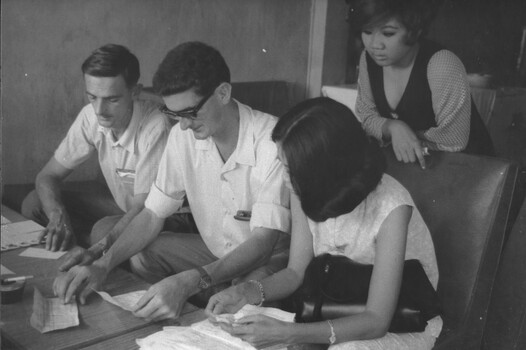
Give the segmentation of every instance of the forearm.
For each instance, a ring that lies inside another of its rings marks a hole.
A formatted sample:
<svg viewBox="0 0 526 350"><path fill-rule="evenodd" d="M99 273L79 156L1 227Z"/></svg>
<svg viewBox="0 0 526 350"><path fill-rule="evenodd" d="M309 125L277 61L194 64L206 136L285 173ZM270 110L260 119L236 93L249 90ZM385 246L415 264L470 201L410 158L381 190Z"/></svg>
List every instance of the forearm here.
<svg viewBox="0 0 526 350"><path fill-rule="evenodd" d="M379 338L386 334L386 329L379 320L379 317L370 312L366 311L358 314L338 319L332 320L333 327L336 338L336 342L339 343L354 340L363 340ZM300 343L308 343L329 344L329 339L331 335L331 330L327 321L311 323L293 323L289 325L284 330L286 337L285 341L289 344Z"/></svg>
<svg viewBox="0 0 526 350"><path fill-rule="evenodd" d="M462 125L462 123L457 123L460 125L452 127L443 125L429 129L421 133L420 136L424 144L432 150L451 152L458 152L463 150L467 145L469 138L469 120Z"/></svg>
<svg viewBox="0 0 526 350"><path fill-rule="evenodd" d="M61 180L53 176L49 175L43 175L39 174L36 179L35 187L42 205L42 207L47 216L50 217L52 212L55 211L66 212L61 196L61 190L60 188Z"/></svg>
<svg viewBox="0 0 526 350"><path fill-rule="evenodd" d="M272 254L275 245L281 233L280 231L273 230L269 230L261 235L256 234L248 240L243 243L234 250L222 258L208 265L205 268L211 277L214 284L225 282L248 273L252 271L266 263Z"/></svg>
<svg viewBox="0 0 526 350"><path fill-rule="evenodd" d="M304 277L298 275L295 271L289 268L286 268L261 281L266 301L272 301L281 300L289 296L299 288ZM253 286L247 286L246 296L248 300L250 300L252 304L258 304L261 300L260 291Z"/></svg>
<svg viewBox="0 0 526 350"><path fill-rule="evenodd" d="M390 141L390 135L387 128L389 120L369 111L368 114L361 116L360 120L363 128L367 135L373 136L375 138L380 142L386 142Z"/></svg>
<svg viewBox="0 0 526 350"><path fill-rule="evenodd" d="M141 198L137 201L132 206L121 218L109 232L107 236L105 237L107 240L106 244L108 248L117 240L130 223L144 208L144 202L146 195L141 195Z"/></svg>
<svg viewBox="0 0 526 350"><path fill-rule="evenodd" d="M381 130L381 137L383 141L390 141L391 139L391 132L390 128L392 125L393 120L387 120L387 118L383 124L382 123Z"/></svg>
<svg viewBox="0 0 526 350"><path fill-rule="evenodd" d="M106 254L94 263L109 271L132 256L138 253L154 240L162 229L164 223L164 219L158 217L152 212L145 208L139 214L135 216L114 242L108 242L111 244Z"/></svg>

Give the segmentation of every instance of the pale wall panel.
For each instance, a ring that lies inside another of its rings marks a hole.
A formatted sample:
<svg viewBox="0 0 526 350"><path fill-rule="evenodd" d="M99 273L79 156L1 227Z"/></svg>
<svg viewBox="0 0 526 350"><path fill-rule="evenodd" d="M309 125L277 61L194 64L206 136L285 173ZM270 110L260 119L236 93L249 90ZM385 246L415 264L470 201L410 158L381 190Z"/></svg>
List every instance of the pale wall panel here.
<svg viewBox="0 0 526 350"><path fill-rule="evenodd" d="M4 184L33 182L38 171L50 157L85 101L80 65L93 49L110 42L126 45L139 57L142 72L141 81L146 86L151 85L152 76L160 61L169 49L184 41L197 40L206 42L220 49L231 69L233 81L283 80L293 84L293 103L304 98L307 70L311 1L306 0L47 0L2 0L1 40L2 66L2 172ZM84 170L74 172L76 180L94 177L94 171Z"/></svg>

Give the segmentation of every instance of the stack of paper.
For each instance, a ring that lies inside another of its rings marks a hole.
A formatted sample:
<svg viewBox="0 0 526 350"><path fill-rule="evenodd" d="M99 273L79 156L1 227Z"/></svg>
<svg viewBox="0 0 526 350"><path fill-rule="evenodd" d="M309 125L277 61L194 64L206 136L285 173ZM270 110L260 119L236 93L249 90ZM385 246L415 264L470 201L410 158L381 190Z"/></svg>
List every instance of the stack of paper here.
<svg viewBox="0 0 526 350"><path fill-rule="evenodd" d="M38 238L44 227L30 220L20 222L3 224L2 226L1 243L1 251L3 251L39 244Z"/></svg>
<svg viewBox="0 0 526 350"><path fill-rule="evenodd" d="M224 331L220 327L213 324L208 320L204 320L189 327L164 327L162 331L153 334L143 339L137 339L137 343L140 347L140 350L148 350L161 349L168 350L172 349L197 350L215 349L218 350L255 350L255 347L239 338L235 337ZM294 318L294 314L290 313L274 308L257 307L252 305L246 305L234 315L221 315L217 317L217 321L223 319L226 321L235 321L246 316L260 314L269 316L287 322L293 322ZM277 345L265 349L286 349L286 345Z"/></svg>

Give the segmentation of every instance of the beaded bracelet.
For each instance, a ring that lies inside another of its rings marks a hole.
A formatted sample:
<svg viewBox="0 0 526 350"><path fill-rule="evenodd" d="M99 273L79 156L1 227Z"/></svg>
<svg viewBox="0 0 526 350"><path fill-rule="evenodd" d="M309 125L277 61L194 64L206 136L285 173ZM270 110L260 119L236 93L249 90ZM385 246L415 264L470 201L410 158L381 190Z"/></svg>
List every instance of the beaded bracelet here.
<svg viewBox="0 0 526 350"><path fill-rule="evenodd" d="M262 305L265 300L265 295L262 283L260 281L254 280L249 280L248 283L251 283L256 284L259 290L260 294L260 301L258 304L254 304L259 307L262 306Z"/></svg>
<svg viewBox="0 0 526 350"><path fill-rule="evenodd" d="M336 335L334 329L333 324L331 320L327 320L328 326L329 324L331 334L329 338L329 342L331 345L335 343L336 341Z"/></svg>

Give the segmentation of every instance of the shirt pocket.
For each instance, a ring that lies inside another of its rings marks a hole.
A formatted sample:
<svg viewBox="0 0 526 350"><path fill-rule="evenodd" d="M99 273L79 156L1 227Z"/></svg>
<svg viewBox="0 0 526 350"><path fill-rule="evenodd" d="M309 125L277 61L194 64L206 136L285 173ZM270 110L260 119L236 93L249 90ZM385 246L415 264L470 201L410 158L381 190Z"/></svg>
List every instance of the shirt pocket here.
<svg viewBox="0 0 526 350"><path fill-rule="evenodd" d="M130 186L133 186L135 181L136 174L134 170L128 169L118 168L117 170L116 168L116 173L122 184Z"/></svg>

